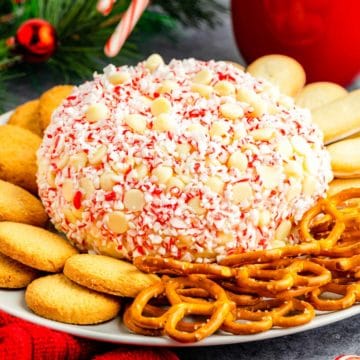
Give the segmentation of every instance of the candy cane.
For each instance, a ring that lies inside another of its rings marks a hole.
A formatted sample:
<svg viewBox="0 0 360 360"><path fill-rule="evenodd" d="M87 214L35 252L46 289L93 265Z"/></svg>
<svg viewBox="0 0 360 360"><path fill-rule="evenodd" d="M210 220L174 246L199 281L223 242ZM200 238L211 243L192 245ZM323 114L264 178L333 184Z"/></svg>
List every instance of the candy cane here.
<svg viewBox="0 0 360 360"><path fill-rule="evenodd" d="M98 12L105 16L109 14L111 11L116 0L98 0L96 8L97 8Z"/></svg>
<svg viewBox="0 0 360 360"><path fill-rule="evenodd" d="M109 57L113 57L117 55L138 21L140 17L148 5L150 0L133 0L127 10L122 17L121 21L117 26L114 32L108 40L105 46L104 50L105 54Z"/></svg>

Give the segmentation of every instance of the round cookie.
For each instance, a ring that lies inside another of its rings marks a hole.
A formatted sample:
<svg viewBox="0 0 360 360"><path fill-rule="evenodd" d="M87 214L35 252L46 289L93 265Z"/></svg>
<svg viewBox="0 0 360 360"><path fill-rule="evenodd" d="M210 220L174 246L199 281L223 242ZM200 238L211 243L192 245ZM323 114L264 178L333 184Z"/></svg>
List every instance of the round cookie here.
<svg viewBox="0 0 360 360"><path fill-rule="evenodd" d="M360 188L360 178L350 178L348 179L334 179L329 185L328 195L333 195L343 190L351 188Z"/></svg>
<svg viewBox="0 0 360 360"><path fill-rule="evenodd" d="M39 270L50 272L58 272L62 270L66 260L77 252L70 244L67 240L60 236L44 229L25 224L10 222L0 222L0 252L26 265Z"/></svg>
<svg viewBox="0 0 360 360"><path fill-rule="evenodd" d="M41 227L45 225L48 219L47 215L41 202L36 197L20 187L0 179L0 221L8 221L24 223Z"/></svg>
<svg viewBox="0 0 360 360"><path fill-rule="evenodd" d="M300 92L297 96L295 100L296 104L302 107L310 109L314 109L318 107L322 106L342 97L346 96L348 93L346 89L339 85L335 83L329 82L315 82L306 85Z"/></svg>
<svg viewBox="0 0 360 360"><path fill-rule="evenodd" d="M330 103L317 108L312 111L312 116L313 122L321 128L324 134L324 140L325 144L329 144L360 132L360 89L351 92L347 95L336 100Z"/></svg>
<svg viewBox="0 0 360 360"><path fill-rule="evenodd" d="M14 125L4 125L0 127L0 179L8 181L26 189L33 193L37 193L36 174L37 169L36 158L36 152L41 143L41 138L30 131Z"/></svg>
<svg viewBox="0 0 360 360"><path fill-rule="evenodd" d="M62 274L51 275L34 280L27 288L25 294L25 300L28 307L36 314L49 319L61 322L73 324L85 325L102 323L115 317L118 313L120 309L120 302L116 299L107 295L98 293L80 286L74 283Z"/></svg>
<svg viewBox="0 0 360 360"><path fill-rule="evenodd" d="M130 297L134 297L142 290L152 285L156 282L160 280L158 276L151 274L146 274L138 270L135 266L128 262L101 255L89 254L79 254L73 256L66 261L64 268L64 274L73 281L83 286L97 291L119 296Z"/></svg>
<svg viewBox="0 0 360 360"><path fill-rule="evenodd" d="M24 288L39 275L37 271L18 262L0 253L0 288L10 288L8 289Z"/></svg>
<svg viewBox="0 0 360 360"><path fill-rule="evenodd" d="M336 143L332 144L327 147L328 152L330 153L332 169L335 177L342 178L358 178L360 175L360 153L358 149L360 149L360 137L340 141Z"/></svg>
<svg viewBox="0 0 360 360"><path fill-rule="evenodd" d="M60 85L52 88L45 92L41 95L39 105L40 126L42 133L50 123L53 111L59 106L66 97L70 95L74 87L70 85Z"/></svg>
<svg viewBox="0 0 360 360"><path fill-rule="evenodd" d="M306 83L306 75L304 70L300 63L299 63L294 59L285 55L273 54L260 57L250 64L247 68L247 72L256 77L263 78L269 81L278 87L282 93L293 97L296 96Z"/></svg>
<svg viewBox="0 0 360 360"><path fill-rule="evenodd" d="M9 119L8 124L19 126L29 130L35 134L41 137L42 136L42 132L40 128L38 107L39 105L39 99L34 99L36 100L29 101L17 107L14 112Z"/></svg>

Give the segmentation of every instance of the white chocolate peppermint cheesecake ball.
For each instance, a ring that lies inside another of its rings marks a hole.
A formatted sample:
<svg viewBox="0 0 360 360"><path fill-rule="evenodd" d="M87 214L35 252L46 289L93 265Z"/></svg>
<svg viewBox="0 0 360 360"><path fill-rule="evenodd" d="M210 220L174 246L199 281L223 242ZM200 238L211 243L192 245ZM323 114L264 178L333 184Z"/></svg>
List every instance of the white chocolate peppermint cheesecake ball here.
<svg viewBox="0 0 360 360"><path fill-rule="evenodd" d="M312 123L309 111L296 107L291 99L280 94L278 90L265 81L257 79L226 62L187 60L172 60L167 66L159 55L153 55L135 67L106 67L103 74L95 75L93 80L78 87L54 113L38 154L39 169L38 178L39 194L54 225L81 249L130 259L145 254L165 256L190 261L213 261L235 252L278 247L297 240L290 232L291 228L325 191L332 176L329 157L324 147L320 130Z"/></svg>

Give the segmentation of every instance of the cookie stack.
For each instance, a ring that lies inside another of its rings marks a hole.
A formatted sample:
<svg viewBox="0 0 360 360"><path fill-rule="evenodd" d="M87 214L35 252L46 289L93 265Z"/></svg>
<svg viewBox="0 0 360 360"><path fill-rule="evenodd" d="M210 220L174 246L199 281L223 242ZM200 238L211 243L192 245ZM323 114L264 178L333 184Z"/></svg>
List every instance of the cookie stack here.
<svg viewBox="0 0 360 360"><path fill-rule="evenodd" d="M349 92L341 86L330 82L320 82L310 83L305 86L305 73L302 67L294 59L281 55L269 55L259 58L248 66L247 71L257 77L264 78L277 85L283 93L293 96L297 105L310 109L313 121L320 127L324 134L324 141L330 154L332 170L335 178L330 185L329 194L333 194L344 189L360 186L360 89Z"/></svg>

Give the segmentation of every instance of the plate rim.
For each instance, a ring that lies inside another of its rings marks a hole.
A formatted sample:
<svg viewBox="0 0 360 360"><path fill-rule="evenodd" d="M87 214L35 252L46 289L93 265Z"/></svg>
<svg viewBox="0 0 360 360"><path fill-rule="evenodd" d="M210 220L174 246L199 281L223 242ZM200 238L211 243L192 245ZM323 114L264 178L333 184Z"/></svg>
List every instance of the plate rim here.
<svg viewBox="0 0 360 360"><path fill-rule="evenodd" d="M360 314L360 304L357 304L347 309L331 312L318 312L316 316L310 323L296 327L288 328L279 328L271 329L263 333L248 335L214 334L198 342L188 344L181 343L166 337L152 337L129 333L123 334L120 331L116 334L110 334L95 330L97 327L101 327L118 322L120 326L120 320L119 316L112 320L102 324L88 326L67 324L43 318L33 313L26 307L24 294L25 290L0 289L0 310L17 317L35 324L83 338L119 344L124 344L141 346L170 347L190 347L217 346L233 344L248 343L281 337L311 330L338 322ZM0 124L5 124L8 120L13 112L13 110L0 115ZM15 298L17 297L16 301L10 301L9 305L4 304L3 300L6 299L8 294L12 294Z"/></svg>
<svg viewBox="0 0 360 360"><path fill-rule="evenodd" d="M162 347L191 347L216 346L245 343L277 338L302 332L333 324L338 322L360 314L360 304L353 305L352 307L342 310L330 312L318 312L316 316L310 323L296 327L288 328L274 328L262 333L249 335L215 334L208 337L199 342L187 344L180 343L167 337L152 337L129 333L122 333L120 316L103 324L93 325L75 325L63 323L41 317L33 313L26 307L25 300L25 290L0 289L0 310L24 320L59 331L83 338L100 341L121 344ZM112 334L102 331L101 327L105 327L110 325L118 328L118 333Z"/></svg>

